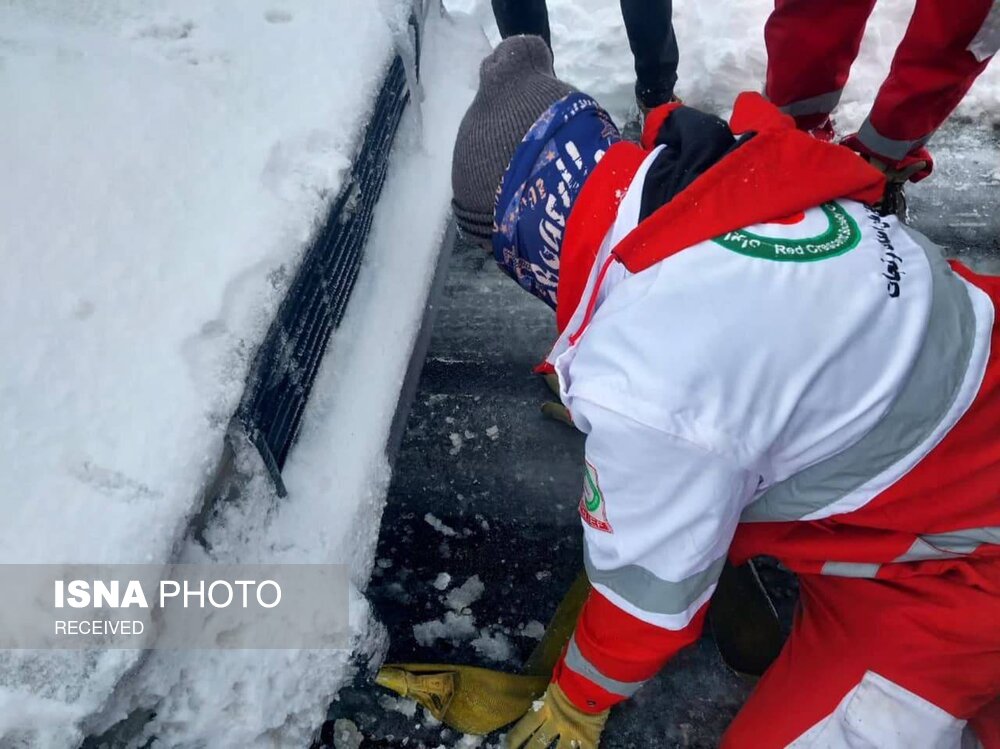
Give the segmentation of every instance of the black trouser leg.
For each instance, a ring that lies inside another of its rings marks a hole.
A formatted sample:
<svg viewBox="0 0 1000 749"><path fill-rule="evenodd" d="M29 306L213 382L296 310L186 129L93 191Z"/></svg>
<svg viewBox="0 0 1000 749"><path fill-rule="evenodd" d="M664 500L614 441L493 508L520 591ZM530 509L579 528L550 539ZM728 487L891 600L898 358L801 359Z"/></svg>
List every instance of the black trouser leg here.
<svg viewBox="0 0 1000 749"><path fill-rule="evenodd" d="M492 0L492 6L496 21L502 38L524 34L541 36L551 50L551 37L547 9L545 0Z"/></svg>
<svg viewBox="0 0 1000 749"><path fill-rule="evenodd" d="M677 79L678 49L672 25L672 0L621 0L621 7L630 46L634 56L637 80L636 96L644 106L651 108L670 100ZM499 3L504 0L494 0L494 8Z"/></svg>

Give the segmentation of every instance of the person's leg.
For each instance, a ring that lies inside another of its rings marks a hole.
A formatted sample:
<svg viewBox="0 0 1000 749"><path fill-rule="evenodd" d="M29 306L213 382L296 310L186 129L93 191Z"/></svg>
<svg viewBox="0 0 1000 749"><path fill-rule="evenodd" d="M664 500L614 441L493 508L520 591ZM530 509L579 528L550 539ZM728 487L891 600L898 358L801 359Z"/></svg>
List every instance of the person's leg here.
<svg viewBox="0 0 1000 749"><path fill-rule="evenodd" d="M789 641L730 726L722 742L723 749L763 749L790 746L875 746L896 749L914 746L958 746L966 719L981 713L1000 691L1000 584L1000 563L986 570L960 569L935 577L918 577L889 581L800 575L801 606Z"/></svg>
<svg viewBox="0 0 1000 749"><path fill-rule="evenodd" d="M1000 7L991 0L964 0L960 4L941 0L919 0L905 35L896 51L889 74L876 96L871 112L855 137L847 138L846 144L878 159L893 169L899 169L915 159L927 161L926 168L908 176L915 182L931 171L930 155L921 148L957 106L977 77L985 68L1000 41Z"/></svg>
<svg viewBox="0 0 1000 749"><path fill-rule="evenodd" d="M518 35L534 35L542 37L551 50L551 37L546 0L492 0L492 6L495 18L502 38Z"/></svg>
<svg viewBox="0 0 1000 749"><path fill-rule="evenodd" d="M827 127L829 116L839 101L853 62L857 56L867 20L876 0L776 0L774 9L765 25L764 34L768 57L765 96L783 111L793 116L801 129L810 130Z"/></svg>
<svg viewBox="0 0 1000 749"><path fill-rule="evenodd" d="M627 34L634 59L636 75L636 98L646 111L671 100L677 79L678 49L672 23L672 0L621 0L621 8Z"/></svg>

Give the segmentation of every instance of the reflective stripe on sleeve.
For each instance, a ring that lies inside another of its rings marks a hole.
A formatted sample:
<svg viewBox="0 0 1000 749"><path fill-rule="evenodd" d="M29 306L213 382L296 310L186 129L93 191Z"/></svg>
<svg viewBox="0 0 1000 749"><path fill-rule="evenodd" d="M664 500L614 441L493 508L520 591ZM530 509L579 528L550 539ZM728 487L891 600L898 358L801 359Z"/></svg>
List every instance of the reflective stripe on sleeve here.
<svg viewBox="0 0 1000 749"><path fill-rule="evenodd" d="M915 231L909 235L924 249L931 269L933 285L930 315L924 342L907 381L879 423L852 446L773 485L745 509L740 522L767 522L822 518L817 514L864 485L919 448L945 418L960 391L972 358L975 340L975 314L967 291L961 280L951 272L937 248Z"/></svg>
<svg viewBox="0 0 1000 749"><path fill-rule="evenodd" d="M583 656L579 649L574 635L570 640L564 660L565 666L612 694L627 698L632 696L646 682L624 682L613 679L603 674Z"/></svg>
<svg viewBox="0 0 1000 749"><path fill-rule="evenodd" d="M628 565L612 570L600 570L593 565L589 554L585 551L584 558L587 575L592 584L602 585L638 609L652 614L673 615L685 614L717 581L725 563L725 555L715 560L705 569L677 582L663 580L648 570L637 565Z"/></svg>

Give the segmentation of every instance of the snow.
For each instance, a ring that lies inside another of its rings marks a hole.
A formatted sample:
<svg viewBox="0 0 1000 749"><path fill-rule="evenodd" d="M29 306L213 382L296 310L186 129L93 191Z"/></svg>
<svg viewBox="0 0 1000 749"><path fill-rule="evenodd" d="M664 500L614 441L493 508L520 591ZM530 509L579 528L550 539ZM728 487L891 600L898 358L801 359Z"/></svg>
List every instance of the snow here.
<svg viewBox="0 0 1000 749"><path fill-rule="evenodd" d="M363 744L363 736L357 727L352 721L345 719L340 719L334 722L333 736L334 744L334 749L359 749Z"/></svg>
<svg viewBox="0 0 1000 749"><path fill-rule="evenodd" d="M762 89L767 59L763 39L763 27L774 0L736 0L724 3L673 3L673 19L680 53L677 92L688 104L723 114L728 113L737 92ZM617 0L547 0L557 75L598 99L621 124L634 106L632 59ZM887 74L892 55L907 26L915 0L883 0L875 5L858 58L854 65L838 114L838 130L846 133L856 128L866 115L873 95ZM984 114L995 116L1000 93L1000 66L994 65L981 76L957 110L957 115L976 118ZM485 27L492 43L500 39L488 0L444 0L449 9L470 13Z"/></svg>
<svg viewBox="0 0 1000 749"><path fill-rule="evenodd" d="M503 632L484 632L470 643L479 655L489 660L497 662L505 662L511 659L513 649L509 639Z"/></svg>
<svg viewBox="0 0 1000 749"><path fill-rule="evenodd" d="M270 318L289 268L298 258L328 195L339 186L374 89L391 49L391 33L379 10L364 2L298 2L290 23L271 24L264 15L273 3L125 2L80 3L64 15L62 2L4 4L0 96L16 104L0 122L4 179L0 187L0 249L6 262L0 292L3 307L0 496L4 497L5 522L0 530L0 561L32 562L154 562L164 559L219 453L219 439L242 391L248 357ZM322 68L356 70L356 75L338 76L319 97L315 92ZM350 21L356 45L331 45L328 39ZM147 528L163 529L140 544L126 543Z"/></svg>
<svg viewBox="0 0 1000 749"><path fill-rule="evenodd" d="M432 8L422 72L425 100L405 118L354 297L322 367L298 442L283 473L289 497L276 499L254 454L240 455L241 467L253 477L243 496L206 529L208 550L181 540L221 451L223 432L241 394L250 361L302 251L342 181L405 15L406 0L245 0L240 3L197 0L30 0L0 5L0 97L12 106L0 120L0 250L5 262L0 295L0 495L5 521L0 528L0 561L105 563L186 561L345 563L352 569L351 620L355 657L377 658L386 644L361 592L368 581L389 470L383 450L434 268L447 213L451 147L460 117L474 93L476 62L485 53L482 37L472 25L443 20ZM348 651L38 652L0 653L0 746L72 747L142 706L156 709L145 734L168 746L307 746L333 695L352 671Z"/></svg>
<svg viewBox="0 0 1000 749"><path fill-rule="evenodd" d="M546 630L545 626L537 620L531 620L524 625L519 631L518 634L524 637L540 640L543 637Z"/></svg>
<svg viewBox="0 0 1000 749"><path fill-rule="evenodd" d="M433 583L434 588L440 591L447 589L451 581L451 575L445 572L441 572L436 578Z"/></svg>
<svg viewBox="0 0 1000 749"><path fill-rule="evenodd" d="M485 737L466 734L458 736L448 729L442 729L440 738L450 743L442 743L432 746L429 744L420 744L421 748L425 746L429 749L478 749L481 747L488 747L491 749L501 749L501 744L486 744Z"/></svg>
<svg viewBox="0 0 1000 749"><path fill-rule="evenodd" d="M460 118L474 92L473 61L483 54L481 38L469 26L444 22L432 12L422 67L426 99L422 104L422 129L411 110L402 127L359 281L343 324L334 337L315 386L300 438L282 475L290 495L273 506L261 501L234 508L209 537L217 556L228 561L257 559L350 564L355 588L351 611L355 635L353 655L379 658L384 650L381 628L373 622L361 592L369 579L389 471L384 449L440 247L450 196L450 151ZM184 689L161 690L161 704L180 712L193 698L201 703L206 725L194 736L208 738L207 745L268 746L268 737L279 729L287 745L308 745L309 730L320 724L328 702L351 675L347 651L277 653L271 661L260 663L260 652L243 658L229 652L183 653L161 658L163 672L182 674ZM248 715L236 736L232 726L209 725L215 715ZM174 729L169 712L162 720L157 714L158 735L169 736ZM217 691L221 671L223 684L242 684L244 691ZM159 670L150 668L150 691L159 683ZM173 740L189 742L185 734Z"/></svg>
<svg viewBox="0 0 1000 749"><path fill-rule="evenodd" d="M457 535L456 531L442 522L441 520L431 513L427 512L424 517L425 522L438 532L447 537L452 537Z"/></svg>
<svg viewBox="0 0 1000 749"><path fill-rule="evenodd" d="M449 590L442 600L449 609L441 619L423 622L413 626L414 637L418 644L427 647L431 646L438 640L446 640L454 644L467 641L481 657L494 662L506 662L511 660L514 650L508 635L509 631L502 627L494 626L478 629L471 608L482 596L486 588L478 575L472 575L460 586ZM452 579L443 573L435 582L434 586L439 590L445 589ZM537 625L544 633L544 628L536 621L528 625ZM531 626L531 633L525 636L535 636L535 628ZM437 585L446 577L444 585Z"/></svg>
<svg viewBox="0 0 1000 749"><path fill-rule="evenodd" d="M379 696L379 703L384 709L398 712L411 719L415 716L418 705L414 700L394 697L384 694Z"/></svg>
<svg viewBox="0 0 1000 749"><path fill-rule="evenodd" d="M466 580L460 587L453 589L446 595L445 600L446 605L454 611L461 612L467 609L481 597L485 591L485 586L480 579L478 575L474 575Z"/></svg>
<svg viewBox="0 0 1000 749"><path fill-rule="evenodd" d="M443 619L433 620L413 625L413 634L417 643L426 647L432 646L437 640L442 639L455 643L474 638L478 631L475 626L474 617L469 614L460 614L450 611L445 613Z"/></svg>
<svg viewBox="0 0 1000 749"><path fill-rule="evenodd" d="M453 749L476 749L484 744L485 738L480 736L476 736L469 734L463 734L461 738L453 745Z"/></svg>

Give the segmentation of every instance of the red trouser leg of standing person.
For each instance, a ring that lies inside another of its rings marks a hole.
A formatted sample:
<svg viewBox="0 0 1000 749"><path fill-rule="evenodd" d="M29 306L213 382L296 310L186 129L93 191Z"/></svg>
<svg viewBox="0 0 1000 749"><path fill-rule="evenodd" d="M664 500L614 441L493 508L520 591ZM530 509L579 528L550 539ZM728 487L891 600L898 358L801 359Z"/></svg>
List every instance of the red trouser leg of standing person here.
<svg viewBox="0 0 1000 749"><path fill-rule="evenodd" d="M886 580L800 575L801 603L790 639L774 664L767 671L723 738L722 749L767 749L787 746L806 747L848 746L893 749L958 747L966 720L970 719L986 749L996 749L1000 730L997 698L1000 693L1000 561L957 561L945 574Z"/></svg>
<svg viewBox="0 0 1000 749"><path fill-rule="evenodd" d="M838 102L852 64L858 53L867 20L876 0L776 0L774 10L765 25L765 37L768 59L765 93L769 100L794 118L801 129L810 130L823 124Z"/></svg>
<svg viewBox="0 0 1000 749"><path fill-rule="evenodd" d="M991 57L982 57L984 47L973 45L986 21L994 0L963 0L959 3L942 0L917 0L916 7L905 35L896 51L889 74L878 93L869 116L856 136L863 148L892 166L897 166L906 156L922 147L960 102L979 74L985 69ZM970 45L979 52L979 57L970 50Z"/></svg>

